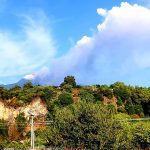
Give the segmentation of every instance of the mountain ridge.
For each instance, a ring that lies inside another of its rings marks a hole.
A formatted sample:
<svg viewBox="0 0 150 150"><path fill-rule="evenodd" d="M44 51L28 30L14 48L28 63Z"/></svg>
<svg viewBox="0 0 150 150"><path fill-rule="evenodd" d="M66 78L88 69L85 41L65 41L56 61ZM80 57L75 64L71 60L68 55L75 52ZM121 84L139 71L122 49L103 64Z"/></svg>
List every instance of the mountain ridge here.
<svg viewBox="0 0 150 150"><path fill-rule="evenodd" d="M23 78L18 81L19 82L8 84L1 84L2 87L9 89L17 85L21 87L23 87L24 84L28 82L32 82L32 83L34 86L39 84L39 82L35 79L31 80Z"/></svg>

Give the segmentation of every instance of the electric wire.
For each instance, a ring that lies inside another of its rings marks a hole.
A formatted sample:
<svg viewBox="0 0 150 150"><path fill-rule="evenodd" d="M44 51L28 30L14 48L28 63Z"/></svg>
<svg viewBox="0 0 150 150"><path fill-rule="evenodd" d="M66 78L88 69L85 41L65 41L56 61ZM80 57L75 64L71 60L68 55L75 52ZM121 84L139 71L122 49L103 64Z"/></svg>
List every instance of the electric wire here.
<svg viewBox="0 0 150 150"><path fill-rule="evenodd" d="M0 123L0 129L7 129L11 127L9 126L13 126L19 129L24 128L29 126L30 128L31 124L32 123L25 123L19 122L21 123L14 123L16 122L12 123L6 122L8 123ZM111 120L122 122L127 121L127 122L138 121L150 121L150 117L148 118L143 118L129 119L123 119L125 120L121 119L120 120L114 119L108 119ZM41 125L41 127L50 125L54 123L53 121L42 121L38 122L34 122L34 126L36 127L40 127Z"/></svg>

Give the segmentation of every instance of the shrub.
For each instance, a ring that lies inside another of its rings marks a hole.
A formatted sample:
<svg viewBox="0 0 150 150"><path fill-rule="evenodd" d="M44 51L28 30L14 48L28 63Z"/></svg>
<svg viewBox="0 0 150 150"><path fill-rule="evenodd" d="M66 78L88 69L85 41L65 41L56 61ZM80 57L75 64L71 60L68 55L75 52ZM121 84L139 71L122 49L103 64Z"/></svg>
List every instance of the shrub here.
<svg viewBox="0 0 150 150"><path fill-rule="evenodd" d="M46 102L46 103L49 108L50 102L52 99L56 94L56 92L54 91L55 90L50 87L47 87L42 90L43 92L43 96L42 96Z"/></svg>
<svg viewBox="0 0 150 150"><path fill-rule="evenodd" d="M62 87L65 91L65 92L72 93L72 85L66 84Z"/></svg>
<svg viewBox="0 0 150 150"><path fill-rule="evenodd" d="M118 106L122 106L123 103L120 97L119 98L118 96L117 101Z"/></svg>
<svg viewBox="0 0 150 150"><path fill-rule="evenodd" d="M26 126L27 121L26 120L25 115L24 117L24 113L20 113L16 118L17 129L20 135L22 136L23 133Z"/></svg>
<svg viewBox="0 0 150 150"><path fill-rule="evenodd" d="M76 87L76 82L74 76L68 76L64 78L64 82L63 83L62 82L60 86L62 87L63 86L66 84L72 85L72 87Z"/></svg>
<svg viewBox="0 0 150 150"><path fill-rule="evenodd" d="M125 104L125 108L129 115L130 114L135 114L135 109L133 104L132 101L127 101L126 106Z"/></svg>
<svg viewBox="0 0 150 150"><path fill-rule="evenodd" d="M28 82L23 85L23 89L28 89L33 88L32 82Z"/></svg>
<svg viewBox="0 0 150 150"><path fill-rule="evenodd" d="M69 105L73 103L73 99L71 94L66 92L65 92L61 94L60 94L58 98L59 101L61 106L65 106Z"/></svg>
<svg viewBox="0 0 150 150"><path fill-rule="evenodd" d="M134 146L138 148L147 149L145 148L150 148L150 126L149 122L139 122L134 124L133 123L133 128L132 133L134 137L133 142Z"/></svg>
<svg viewBox="0 0 150 150"><path fill-rule="evenodd" d="M124 107L122 106L121 106L117 108L117 111L122 113L126 113L126 111Z"/></svg>
<svg viewBox="0 0 150 150"><path fill-rule="evenodd" d="M8 125L6 121L2 120L0 120L0 137L4 138L8 137Z"/></svg>
<svg viewBox="0 0 150 150"><path fill-rule="evenodd" d="M134 106L135 110L135 113L138 114L143 113L143 109L141 104L138 104Z"/></svg>
<svg viewBox="0 0 150 150"><path fill-rule="evenodd" d="M92 94L85 90L81 90L80 92L80 96L81 100L88 102L94 102L95 100L94 96Z"/></svg>

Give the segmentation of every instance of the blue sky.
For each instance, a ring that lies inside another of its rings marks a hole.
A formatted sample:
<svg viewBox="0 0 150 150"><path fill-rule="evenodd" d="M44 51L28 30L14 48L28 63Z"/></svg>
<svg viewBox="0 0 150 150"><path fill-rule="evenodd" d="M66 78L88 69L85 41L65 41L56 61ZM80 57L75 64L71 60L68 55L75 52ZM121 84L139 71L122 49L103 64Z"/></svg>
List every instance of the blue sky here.
<svg viewBox="0 0 150 150"><path fill-rule="evenodd" d="M122 81L128 84L147 86L150 86L150 48L149 44L150 36L150 3L146 0L130 0L126 1L116 0L94 0L94 2L90 0L74 0L76 1L68 0L57 1L47 0L0 0L0 64L0 83L6 84L15 82L24 77L27 78L39 77L44 84L59 84L66 75L73 75L76 77L78 84L110 84L117 81Z"/></svg>

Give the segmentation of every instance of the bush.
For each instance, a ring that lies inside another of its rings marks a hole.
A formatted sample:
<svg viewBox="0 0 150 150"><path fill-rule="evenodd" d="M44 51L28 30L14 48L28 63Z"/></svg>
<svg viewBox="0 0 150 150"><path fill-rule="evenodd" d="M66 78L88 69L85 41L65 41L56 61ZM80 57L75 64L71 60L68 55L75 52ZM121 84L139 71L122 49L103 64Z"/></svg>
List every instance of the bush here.
<svg viewBox="0 0 150 150"><path fill-rule="evenodd" d="M50 87L47 87L42 90L43 94L43 96L42 96L44 99L47 105L47 107L50 107L52 99L55 97L56 93L57 92L53 91L55 90Z"/></svg>
<svg viewBox="0 0 150 150"><path fill-rule="evenodd" d="M135 147L144 149L149 148L150 148L150 123L148 122L139 122L134 124L133 123L133 128L132 133L134 138L133 139L133 143Z"/></svg>
<svg viewBox="0 0 150 150"><path fill-rule="evenodd" d="M76 82L74 76L68 76L64 78L64 82L63 83L62 82L60 86L62 87L63 86L66 84L68 84L72 86L72 87L76 87Z"/></svg>
<svg viewBox="0 0 150 150"><path fill-rule="evenodd" d="M62 144L67 146L69 145L74 147L75 148L82 145L82 146L88 148L86 149L97 150L98 148L99 147L95 147L90 143L96 142L100 144L99 150L100 149L117 149L115 150L124 149L132 149L131 146L131 135L129 123L125 121L121 122L115 121L117 120L121 120L122 118L113 119L112 116L114 116L111 112L107 107L103 105L84 102L83 101L76 104L74 104L69 107L57 108L56 107L56 111L54 119L55 120L53 124L48 126L46 130L42 132L44 137L43 138L47 143L47 145L57 145Z"/></svg>
<svg viewBox="0 0 150 150"><path fill-rule="evenodd" d="M143 113L143 109L141 104L137 104L133 107L135 108L135 112L136 114L140 114Z"/></svg>
<svg viewBox="0 0 150 150"><path fill-rule="evenodd" d="M27 121L24 115L24 113L20 113L16 118L17 129L20 135L22 136L23 133L26 126Z"/></svg>
<svg viewBox="0 0 150 150"><path fill-rule="evenodd" d="M94 102L95 100L94 96L92 94L85 90L81 90L80 92L80 96L81 100L88 102Z"/></svg>
<svg viewBox="0 0 150 150"><path fill-rule="evenodd" d="M66 92L65 92L61 94L60 94L58 98L59 101L61 106L65 106L69 105L73 103L73 99L71 94Z"/></svg>
<svg viewBox="0 0 150 150"><path fill-rule="evenodd" d="M104 99L103 93L99 90L93 92L95 93L93 94L95 98L96 101L103 101Z"/></svg>
<svg viewBox="0 0 150 150"><path fill-rule="evenodd" d="M126 111L124 107L122 106L121 106L117 108L117 111L122 113L126 113Z"/></svg>
<svg viewBox="0 0 150 150"><path fill-rule="evenodd" d="M104 96L108 97L110 100L113 96L113 90L108 88L103 88L102 91Z"/></svg>
<svg viewBox="0 0 150 150"><path fill-rule="evenodd" d="M32 82L28 82L23 85L23 89L28 89L33 88Z"/></svg>
<svg viewBox="0 0 150 150"><path fill-rule="evenodd" d="M21 143L22 142L13 141L11 142L6 144L5 148L14 148L16 150L25 150L27 147L28 146Z"/></svg>
<svg viewBox="0 0 150 150"><path fill-rule="evenodd" d="M65 91L65 92L72 93L72 85L66 84L62 87Z"/></svg>
<svg viewBox="0 0 150 150"><path fill-rule="evenodd" d="M6 121L2 120L0 120L0 137L4 138L8 137L8 125Z"/></svg>
<svg viewBox="0 0 150 150"><path fill-rule="evenodd" d="M113 84L112 83L111 87L113 90L114 95L118 98L119 96L123 102L126 100L128 100L130 98L131 94L130 88L127 86L122 82L117 82Z"/></svg>
<svg viewBox="0 0 150 150"><path fill-rule="evenodd" d="M135 109L133 104L132 101L128 100L125 106L125 110L129 113L127 114L135 114Z"/></svg>
<svg viewBox="0 0 150 150"><path fill-rule="evenodd" d="M123 103L120 97L119 98L118 96L117 101L118 106L122 106Z"/></svg>

